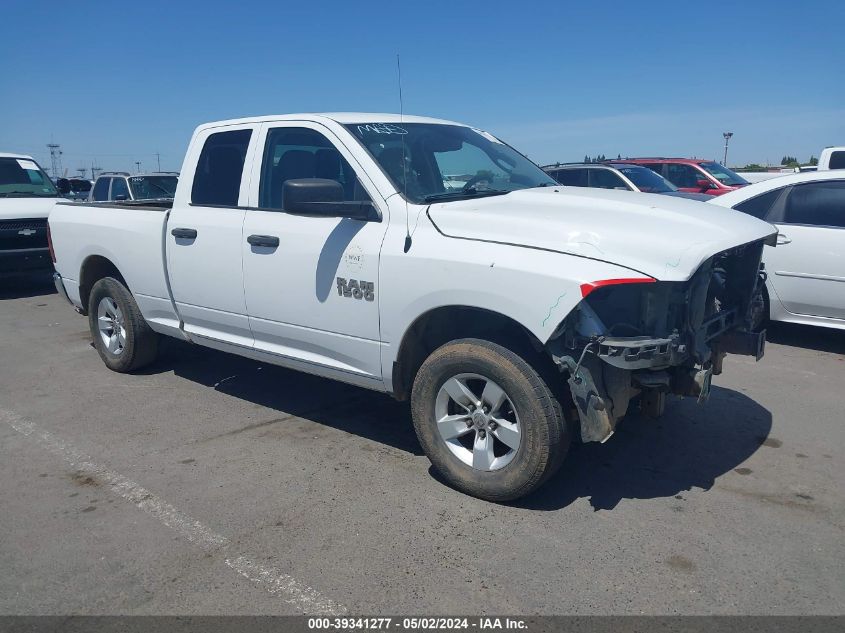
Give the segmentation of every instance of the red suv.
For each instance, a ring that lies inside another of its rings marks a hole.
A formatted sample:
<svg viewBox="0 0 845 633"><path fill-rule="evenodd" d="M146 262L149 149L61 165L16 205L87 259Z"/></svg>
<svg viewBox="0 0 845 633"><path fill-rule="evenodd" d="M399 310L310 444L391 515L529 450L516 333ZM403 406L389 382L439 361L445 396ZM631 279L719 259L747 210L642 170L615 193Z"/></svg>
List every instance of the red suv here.
<svg viewBox="0 0 845 633"><path fill-rule="evenodd" d="M749 184L746 180L736 173L714 161L696 159L674 158L627 158L623 160L608 161L608 163L619 163L643 165L651 169L671 182L682 192L697 193L702 193L710 195L721 195Z"/></svg>

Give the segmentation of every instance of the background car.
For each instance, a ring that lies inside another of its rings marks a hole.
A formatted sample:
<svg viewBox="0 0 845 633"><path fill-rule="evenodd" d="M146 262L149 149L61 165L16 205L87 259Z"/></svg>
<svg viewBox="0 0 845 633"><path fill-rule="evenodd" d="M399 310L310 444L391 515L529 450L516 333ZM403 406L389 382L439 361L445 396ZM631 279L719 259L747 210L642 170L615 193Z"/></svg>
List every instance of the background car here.
<svg viewBox="0 0 845 633"><path fill-rule="evenodd" d="M654 193L700 200L708 200L710 195L682 192L670 182L649 168L640 165L624 164L580 163L582 164L560 164L545 166L544 170L562 185L584 187L627 190L648 193Z"/></svg>
<svg viewBox="0 0 845 633"><path fill-rule="evenodd" d="M178 180L178 174L171 172L159 172L131 175L126 172L105 172L97 178L91 192L90 201L97 202L120 201L165 200L173 198Z"/></svg>
<svg viewBox="0 0 845 633"><path fill-rule="evenodd" d="M779 231L776 248L765 247L763 258L767 273L764 315L773 320L845 329L845 169L793 174L754 184L734 192L712 199L710 203L735 209L775 224Z"/></svg>
<svg viewBox="0 0 845 633"><path fill-rule="evenodd" d="M48 247L47 218L59 194L51 179L31 156L11 153L0 153L0 278L40 270L47 270L52 268Z"/></svg>
<svg viewBox="0 0 845 633"><path fill-rule="evenodd" d="M641 165L645 166L666 178L682 192L706 194L712 196L718 196L748 185L748 181L738 174L716 162L709 160L678 158L627 158L623 160L608 161L610 165L620 163Z"/></svg>
<svg viewBox="0 0 845 633"><path fill-rule="evenodd" d="M87 200L89 199L93 181L83 178L69 178L61 177L56 180L56 187L63 198L74 200Z"/></svg>

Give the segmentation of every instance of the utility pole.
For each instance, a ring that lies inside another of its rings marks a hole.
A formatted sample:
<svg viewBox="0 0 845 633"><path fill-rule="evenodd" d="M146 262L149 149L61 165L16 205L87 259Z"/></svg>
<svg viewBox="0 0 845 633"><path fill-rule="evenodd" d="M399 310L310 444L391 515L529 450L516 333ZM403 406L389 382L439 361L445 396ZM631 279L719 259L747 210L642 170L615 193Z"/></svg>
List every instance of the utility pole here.
<svg viewBox="0 0 845 633"><path fill-rule="evenodd" d="M141 169L141 161L135 161L136 166L137 170L136 173L140 173Z"/></svg>
<svg viewBox="0 0 845 633"><path fill-rule="evenodd" d="M727 163L728 145L730 139L733 135L733 132L723 132L723 136L725 140L725 144L724 157L723 165L727 167Z"/></svg>
<svg viewBox="0 0 845 633"><path fill-rule="evenodd" d="M156 151L155 155L157 159L158 171L161 172L160 158L160 154L157 152Z"/></svg>
<svg viewBox="0 0 845 633"><path fill-rule="evenodd" d="M51 165L54 180L59 178L62 170L61 159L62 153L60 149L60 145L52 142L46 145L50 149Z"/></svg>
<svg viewBox="0 0 845 633"><path fill-rule="evenodd" d="M85 179L85 175L88 169L84 167L80 167L76 170L79 174L80 179Z"/></svg>
<svg viewBox="0 0 845 633"><path fill-rule="evenodd" d="M96 180L97 177L102 168L100 166L96 166L96 160L92 161L91 170L91 180Z"/></svg>

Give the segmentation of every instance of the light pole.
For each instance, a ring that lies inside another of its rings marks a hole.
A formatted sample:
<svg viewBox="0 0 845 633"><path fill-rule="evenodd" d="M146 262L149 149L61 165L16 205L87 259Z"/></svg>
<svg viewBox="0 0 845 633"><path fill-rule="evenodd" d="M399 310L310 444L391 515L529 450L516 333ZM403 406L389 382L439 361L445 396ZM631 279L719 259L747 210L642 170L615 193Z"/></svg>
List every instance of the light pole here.
<svg viewBox="0 0 845 633"><path fill-rule="evenodd" d="M734 134L731 132L723 132L723 136L725 140L725 147L723 165L727 167L727 162L728 144L730 139Z"/></svg>
<svg viewBox="0 0 845 633"><path fill-rule="evenodd" d="M135 173L140 173L141 169L141 162L139 161L135 161L137 172Z"/></svg>

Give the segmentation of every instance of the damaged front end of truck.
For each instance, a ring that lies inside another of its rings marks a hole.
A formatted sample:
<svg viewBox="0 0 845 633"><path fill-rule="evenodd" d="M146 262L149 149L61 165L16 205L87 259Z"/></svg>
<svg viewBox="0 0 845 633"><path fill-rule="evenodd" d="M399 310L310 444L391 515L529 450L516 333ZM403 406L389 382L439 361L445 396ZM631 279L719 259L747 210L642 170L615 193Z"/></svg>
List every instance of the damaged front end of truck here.
<svg viewBox="0 0 845 633"><path fill-rule="evenodd" d="M709 257L687 281L662 281L649 277L604 280L581 284L582 300L555 331L546 346L562 372L566 374L574 406L579 417L583 441L607 441L637 396L643 414L655 417L663 414L667 394L696 397L702 403L709 395L712 376L721 374L723 358L729 353L754 356L758 361L764 353L765 331L755 332L753 327L762 311L765 274L761 262L763 247L772 240L768 238L732 248Z"/></svg>

